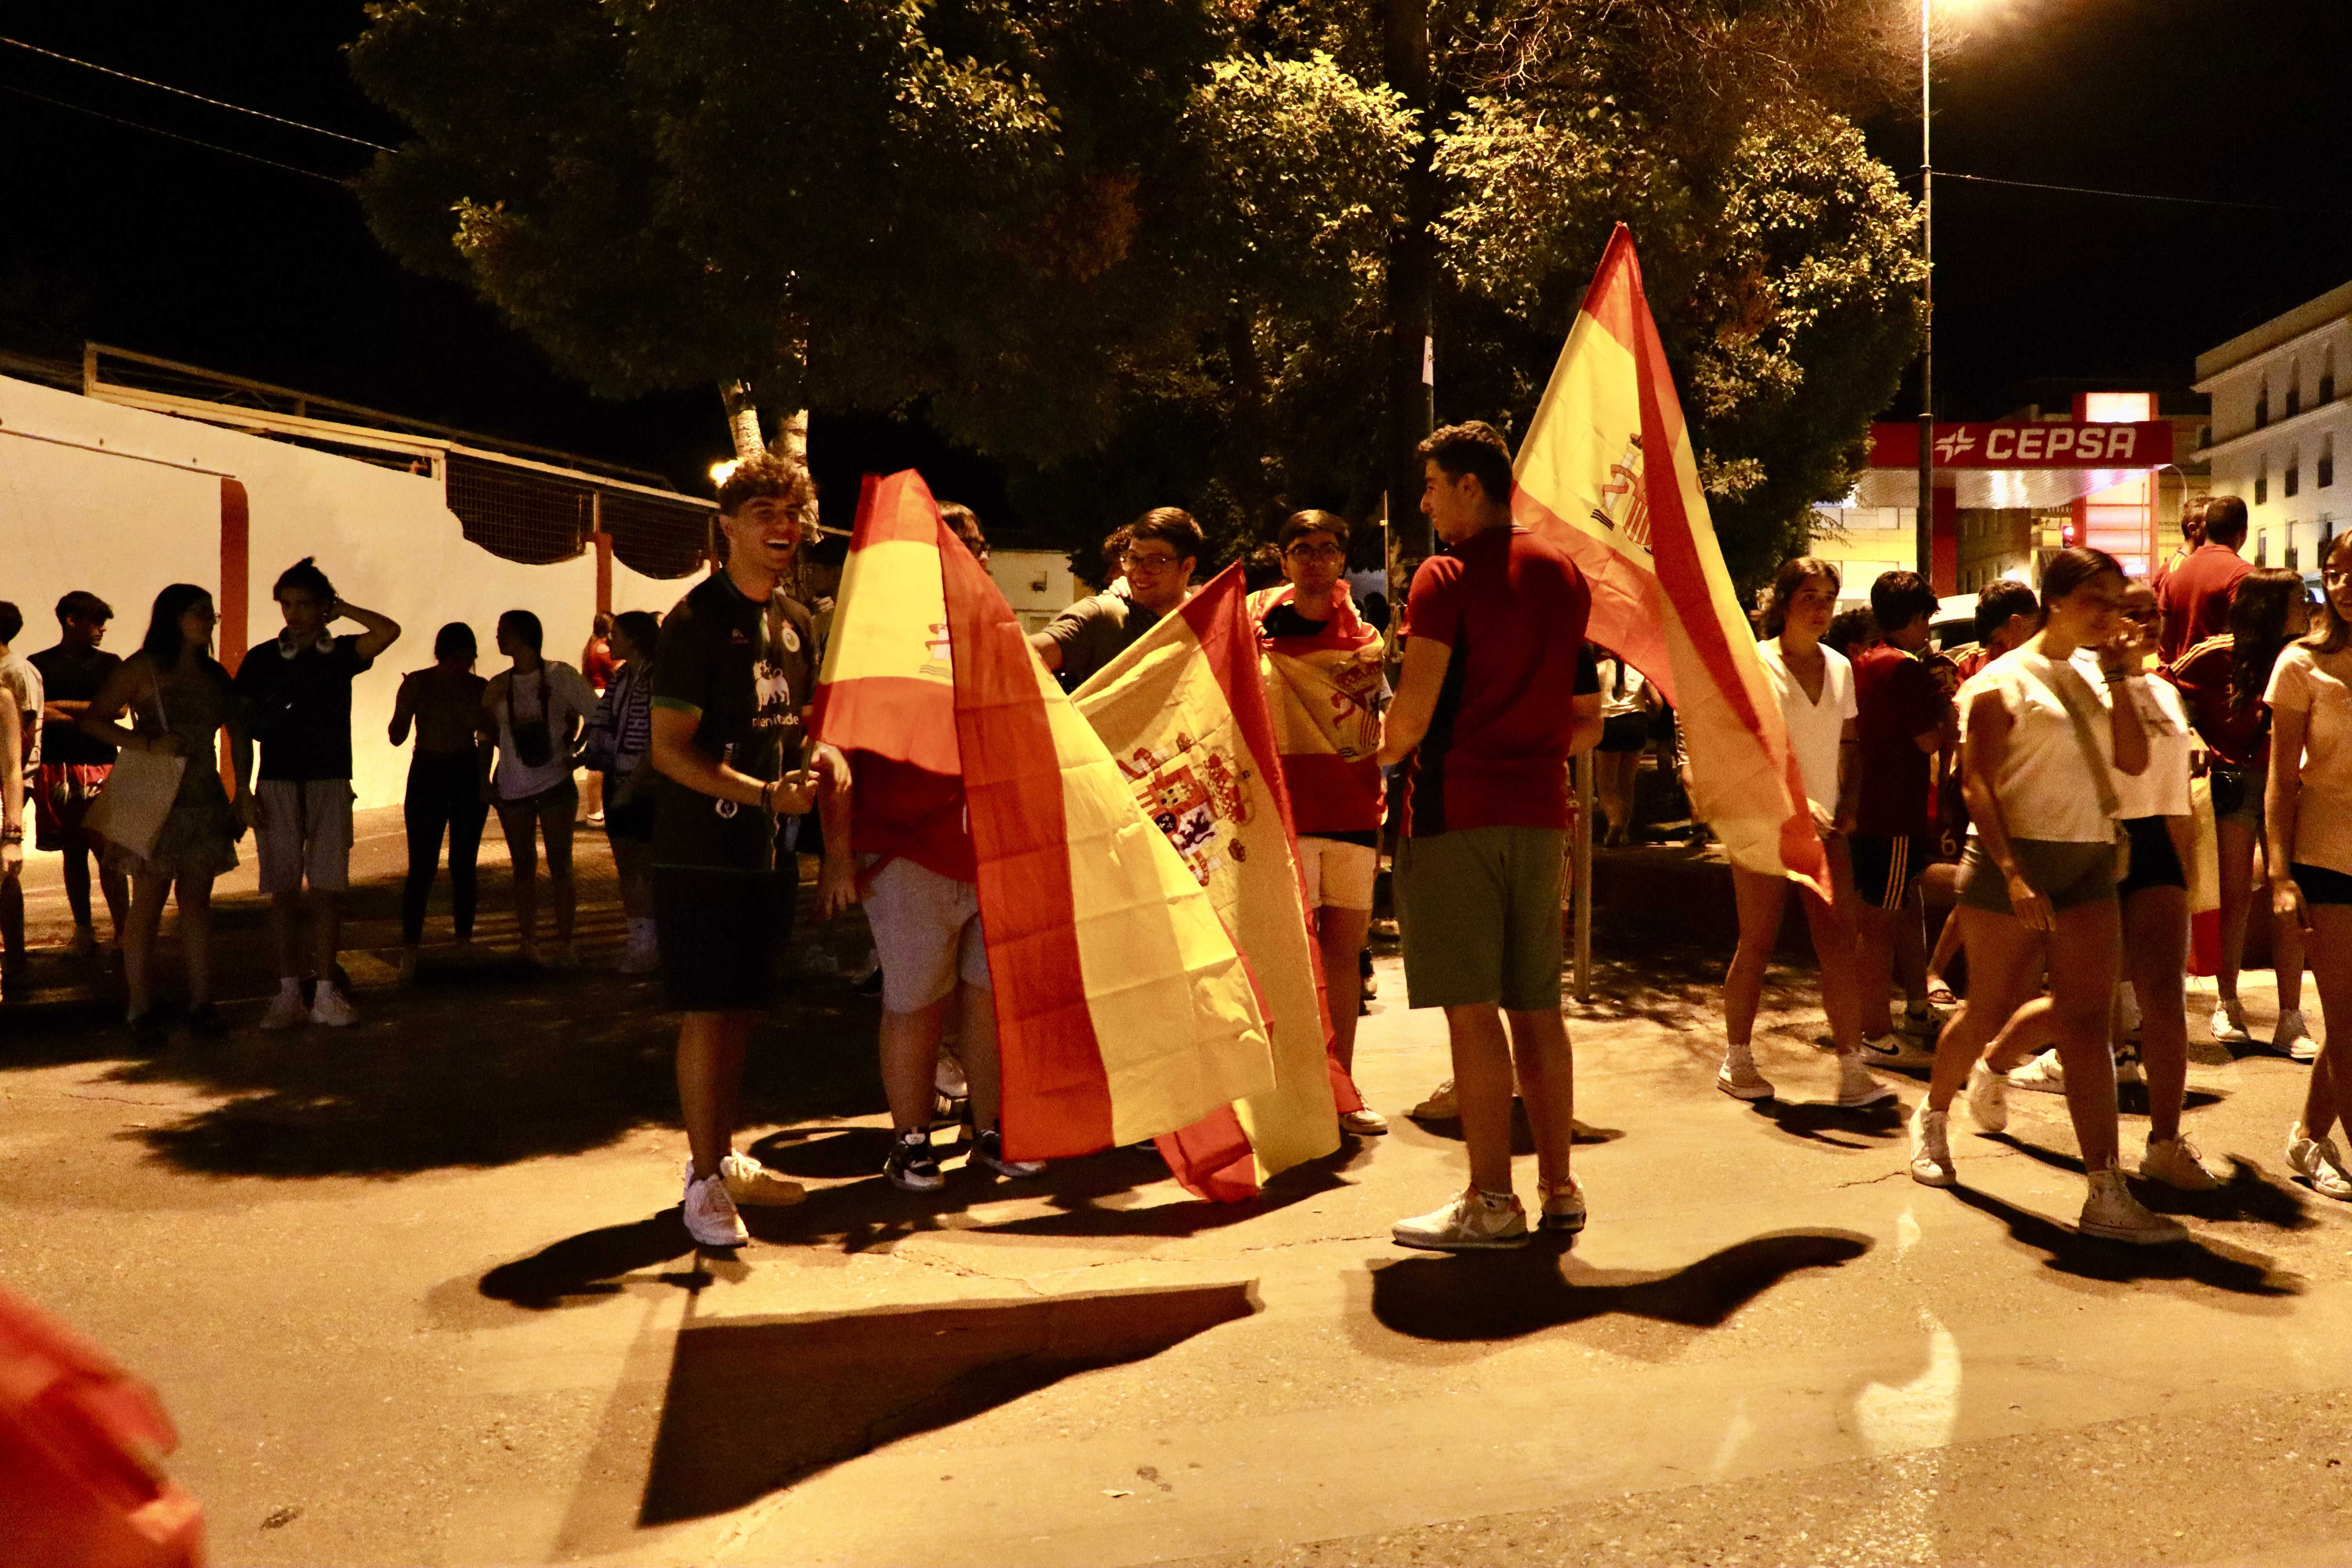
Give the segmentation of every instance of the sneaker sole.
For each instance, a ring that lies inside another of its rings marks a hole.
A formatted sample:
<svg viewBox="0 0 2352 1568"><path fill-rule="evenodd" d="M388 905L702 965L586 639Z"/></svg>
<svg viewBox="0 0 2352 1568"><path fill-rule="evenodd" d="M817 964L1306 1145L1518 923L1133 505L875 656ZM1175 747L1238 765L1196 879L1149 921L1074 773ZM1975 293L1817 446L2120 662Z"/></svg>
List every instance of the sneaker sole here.
<svg viewBox="0 0 2352 1568"><path fill-rule="evenodd" d="M1525 1233L1514 1237L1487 1240L1441 1241L1423 1238L1409 1238L1392 1232L1391 1240L1394 1245L1418 1249L1444 1252L1483 1250L1506 1250L1521 1248L1530 1244L1531 1237Z"/></svg>
<svg viewBox="0 0 2352 1568"><path fill-rule="evenodd" d="M1948 1189L1958 1185L1958 1179L1956 1172L1949 1173L1931 1170L1924 1173L1915 1164L1910 1170L1911 1178L1917 1184L1939 1189Z"/></svg>
<svg viewBox="0 0 2352 1568"><path fill-rule="evenodd" d="M1588 1215L1583 1214L1560 1215L1543 1215L1539 1221L1539 1228L1544 1231L1570 1234L1579 1234L1586 1227Z"/></svg>
<svg viewBox="0 0 2352 1568"><path fill-rule="evenodd" d="M1842 1095L1835 1101L1837 1108L1844 1110L1866 1109L1885 1104L1898 1100L1897 1092L1891 1089L1882 1089L1876 1092L1859 1098L1849 1099Z"/></svg>
<svg viewBox="0 0 2352 1568"><path fill-rule="evenodd" d="M2012 1077L2008 1081L2008 1086L2011 1090L2062 1095L2065 1092L2063 1082L2055 1082L2045 1079L2021 1079Z"/></svg>
<svg viewBox="0 0 2352 1568"><path fill-rule="evenodd" d="M728 1190L730 1198L738 1206L768 1207L785 1207L796 1205L805 1202L807 1194L803 1189L789 1196L757 1195L738 1191L730 1185Z"/></svg>
<svg viewBox="0 0 2352 1568"><path fill-rule="evenodd" d="M1719 1077L1716 1081L1716 1087L1722 1092L1738 1100L1750 1102L1772 1098L1775 1089L1767 1082L1750 1086L1738 1085Z"/></svg>
<svg viewBox="0 0 2352 1568"><path fill-rule="evenodd" d="M945 1184L944 1176L926 1179L904 1177L895 1173L887 1173L887 1178L893 1186L903 1192L917 1194L931 1194L941 1190Z"/></svg>
<svg viewBox="0 0 2352 1568"><path fill-rule="evenodd" d="M2135 1227L2107 1226L2078 1220L2077 1230L2080 1235L2129 1245L2150 1246L2170 1245L2189 1240L2186 1228L2155 1231Z"/></svg>

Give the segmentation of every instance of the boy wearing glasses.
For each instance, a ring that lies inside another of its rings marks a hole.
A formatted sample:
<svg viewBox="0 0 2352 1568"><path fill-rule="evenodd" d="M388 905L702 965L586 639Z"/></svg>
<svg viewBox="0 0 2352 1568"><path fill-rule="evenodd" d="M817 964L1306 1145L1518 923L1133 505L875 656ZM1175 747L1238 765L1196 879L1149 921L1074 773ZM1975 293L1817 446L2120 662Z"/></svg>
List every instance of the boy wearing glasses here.
<svg viewBox="0 0 2352 1568"><path fill-rule="evenodd" d="M1184 604L1203 543L1201 527L1187 511L1173 507L1154 509L1130 526L1122 559L1128 593L1106 592L1075 604L1029 639L1049 669L1058 673L1066 689L1075 689L1142 637L1160 617Z"/></svg>

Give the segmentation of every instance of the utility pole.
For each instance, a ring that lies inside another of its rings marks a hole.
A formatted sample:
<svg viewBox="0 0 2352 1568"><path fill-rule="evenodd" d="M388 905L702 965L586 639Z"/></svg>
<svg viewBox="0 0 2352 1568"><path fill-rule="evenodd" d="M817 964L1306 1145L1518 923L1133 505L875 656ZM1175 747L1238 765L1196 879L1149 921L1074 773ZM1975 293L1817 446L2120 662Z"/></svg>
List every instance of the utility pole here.
<svg viewBox="0 0 2352 1568"><path fill-rule="evenodd" d="M1931 61L1933 0L1921 0L1921 100L1924 291L1925 313L1917 464L1916 571L1933 584L1934 448L1932 184L1932 163L1930 136L1932 66Z"/></svg>
<svg viewBox="0 0 2352 1568"><path fill-rule="evenodd" d="M1426 0L1380 0L1384 6L1384 68L1388 85L1401 95L1423 135L1405 176L1403 211L1390 237L1386 293L1390 336L1386 401L1388 413L1387 516L1396 548L1406 557L1425 556L1431 549L1429 522L1420 510L1423 467L1415 448L1433 426L1433 318L1434 184L1432 169L1432 82Z"/></svg>

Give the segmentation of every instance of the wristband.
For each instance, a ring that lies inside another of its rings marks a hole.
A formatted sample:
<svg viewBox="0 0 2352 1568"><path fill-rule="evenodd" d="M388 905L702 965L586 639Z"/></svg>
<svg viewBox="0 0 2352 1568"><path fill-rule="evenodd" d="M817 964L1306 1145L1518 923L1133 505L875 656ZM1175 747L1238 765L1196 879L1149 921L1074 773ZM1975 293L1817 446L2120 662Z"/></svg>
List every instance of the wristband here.
<svg viewBox="0 0 2352 1568"><path fill-rule="evenodd" d="M773 795L775 784L774 781L769 781L762 785L761 802L763 811L772 816L774 816Z"/></svg>
<svg viewBox="0 0 2352 1568"><path fill-rule="evenodd" d="M23 843L25 835L22 824L0 827L0 845Z"/></svg>

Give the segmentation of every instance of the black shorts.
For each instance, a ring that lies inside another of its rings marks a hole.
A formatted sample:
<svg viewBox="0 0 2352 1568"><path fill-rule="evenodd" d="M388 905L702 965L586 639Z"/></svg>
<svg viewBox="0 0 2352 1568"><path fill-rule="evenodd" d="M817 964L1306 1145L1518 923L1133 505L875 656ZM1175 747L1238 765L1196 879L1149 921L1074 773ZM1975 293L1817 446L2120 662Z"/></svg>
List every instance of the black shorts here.
<svg viewBox="0 0 2352 1568"><path fill-rule="evenodd" d="M1854 885L1859 897L1866 903L1889 911L1902 907L1912 887L1936 858L1936 841L1928 835L1894 836L1856 834L1848 835Z"/></svg>
<svg viewBox="0 0 2352 1568"><path fill-rule="evenodd" d="M2352 874L2301 863L2294 863L2291 868L2291 873L2306 906L2328 904L2336 905L2352 904Z"/></svg>
<svg viewBox="0 0 2352 1568"><path fill-rule="evenodd" d="M696 1013L765 1012L779 1000L781 952L793 927L798 877L788 871L757 871L694 866L656 865L652 872L657 943L671 1007Z"/></svg>
<svg viewBox="0 0 2352 1568"><path fill-rule="evenodd" d="M1650 738L1649 720L1645 714L1637 711L1612 716L1604 721L1602 733L1597 748L1600 752L1613 753L1637 752L1645 749Z"/></svg>
<svg viewBox="0 0 2352 1568"><path fill-rule="evenodd" d="M2209 786L2216 822L2237 820L2259 838L2263 829L2264 794L2267 781L2267 767L2242 767L2216 763L2209 768Z"/></svg>
<svg viewBox="0 0 2352 1568"><path fill-rule="evenodd" d="M2160 816L2128 820L2121 824L2130 837L2131 852L2127 875L2116 885L2117 897L2126 900L2139 890L2153 888L2186 888L2188 882L2166 819Z"/></svg>

